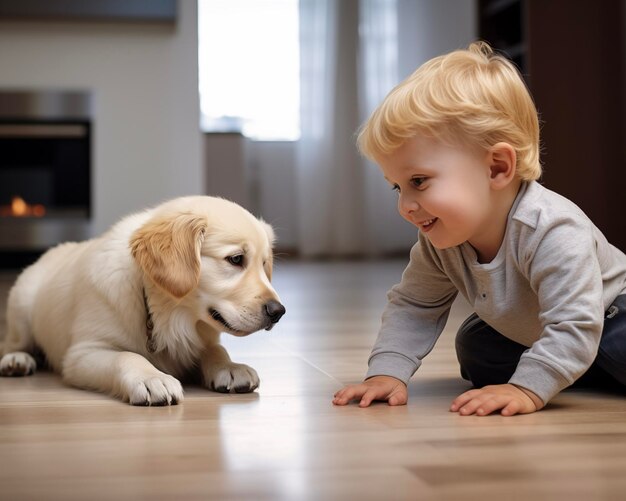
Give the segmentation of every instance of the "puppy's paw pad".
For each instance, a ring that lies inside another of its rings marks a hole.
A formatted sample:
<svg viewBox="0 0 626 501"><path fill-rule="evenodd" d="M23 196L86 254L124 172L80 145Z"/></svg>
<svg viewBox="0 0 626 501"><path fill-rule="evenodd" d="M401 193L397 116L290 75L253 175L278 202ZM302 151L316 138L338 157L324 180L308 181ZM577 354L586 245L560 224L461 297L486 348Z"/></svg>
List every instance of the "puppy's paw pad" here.
<svg viewBox="0 0 626 501"><path fill-rule="evenodd" d="M208 389L223 393L229 393L233 391L237 393L248 393L253 391L258 387L260 382L258 375L254 369L244 364L231 363L214 369L206 378Z"/></svg>
<svg viewBox="0 0 626 501"><path fill-rule="evenodd" d="M183 401L183 391L182 386L178 380L171 376L163 374L164 375L152 376L134 381L131 385L131 389L129 393L129 404L139 406L160 406L175 405Z"/></svg>
<svg viewBox="0 0 626 501"><path fill-rule="evenodd" d="M23 352L15 352L4 355L0 361L0 376L9 377L17 377L31 375L36 371L37 365L35 359L30 354Z"/></svg>

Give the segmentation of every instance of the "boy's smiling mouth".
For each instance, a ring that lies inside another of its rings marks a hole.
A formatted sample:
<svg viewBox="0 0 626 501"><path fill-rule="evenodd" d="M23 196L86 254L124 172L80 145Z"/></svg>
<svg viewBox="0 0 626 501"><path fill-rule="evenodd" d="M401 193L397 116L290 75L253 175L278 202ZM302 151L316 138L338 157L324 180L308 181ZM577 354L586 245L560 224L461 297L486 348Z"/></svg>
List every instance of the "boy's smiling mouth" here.
<svg viewBox="0 0 626 501"><path fill-rule="evenodd" d="M422 232L427 232L431 230L433 226L438 219L439 218L430 218L432 219L425 220L421 222L417 223L417 225Z"/></svg>

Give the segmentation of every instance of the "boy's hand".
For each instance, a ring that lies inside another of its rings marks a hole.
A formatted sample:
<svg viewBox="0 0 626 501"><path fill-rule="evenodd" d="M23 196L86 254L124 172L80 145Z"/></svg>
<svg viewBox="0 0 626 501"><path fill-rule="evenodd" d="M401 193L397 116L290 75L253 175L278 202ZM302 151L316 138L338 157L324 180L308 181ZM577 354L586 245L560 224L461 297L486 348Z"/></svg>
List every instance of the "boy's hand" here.
<svg viewBox="0 0 626 501"><path fill-rule="evenodd" d="M366 407L370 405L372 401L377 400L387 401L390 406L406 405L408 398L407 386L401 381L395 378L388 376L374 376L357 385L348 385L334 394L333 405L346 405L352 400L360 399L359 406Z"/></svg>
<svg viewBox="0 0 626 501"><path fill-rule="evenodd" d="M481 416L487 415L500 409L503 416L511 416L517 414L525 414L534 412L541 409L544 405L540 398L535 394L529 390L510 384L496 385L486 386L480 389L473 389L462 394L454 400L449 411L458 412L462 415L470 415L475 414Z"/></svg>

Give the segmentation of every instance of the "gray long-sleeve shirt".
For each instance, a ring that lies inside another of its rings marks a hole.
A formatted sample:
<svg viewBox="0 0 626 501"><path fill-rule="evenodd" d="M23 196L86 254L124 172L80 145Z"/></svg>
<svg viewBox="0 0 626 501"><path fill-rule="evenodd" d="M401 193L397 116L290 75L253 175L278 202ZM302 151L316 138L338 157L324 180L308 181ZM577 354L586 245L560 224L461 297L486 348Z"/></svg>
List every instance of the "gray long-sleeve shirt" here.
<svg viewBox="0 0 626 501"><path fill-rule="evenodd" d="M509 214L504 239L497 255L489 264L479 264L474 249L467 242L459 246L441 250L434 248L426 238L420 237L411 252L410 262L399 283L388 292L388 303L383 313L381 329L369 360L367 376L390 375L407 383L436 342L446 323L451 305L459 291L472 306L479 317L503 335L529 348L522 356L510 383L529 389L546 402L582 375L595 359L602 331L605 311L618 295L626 293L626 255L607 242L606 238L574 203L533 181L522 185Z"/></svg>

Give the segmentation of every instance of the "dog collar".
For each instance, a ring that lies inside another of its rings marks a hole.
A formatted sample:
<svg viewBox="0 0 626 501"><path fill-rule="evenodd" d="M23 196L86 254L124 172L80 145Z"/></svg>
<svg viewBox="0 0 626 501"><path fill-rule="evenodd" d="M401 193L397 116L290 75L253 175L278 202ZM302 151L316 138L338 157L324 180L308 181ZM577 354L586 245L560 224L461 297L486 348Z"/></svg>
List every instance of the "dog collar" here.
<svg viewBox="0 0 626 501"><path fill-rule="evenodd" d="M153 330L154 326L150 309L148 303L146 292L144 286L143 293L144 303L147 315L146 324L145 322L147 339L146 345L148 352L153 353L156 351L156 343L153 337Z"/></svg>

